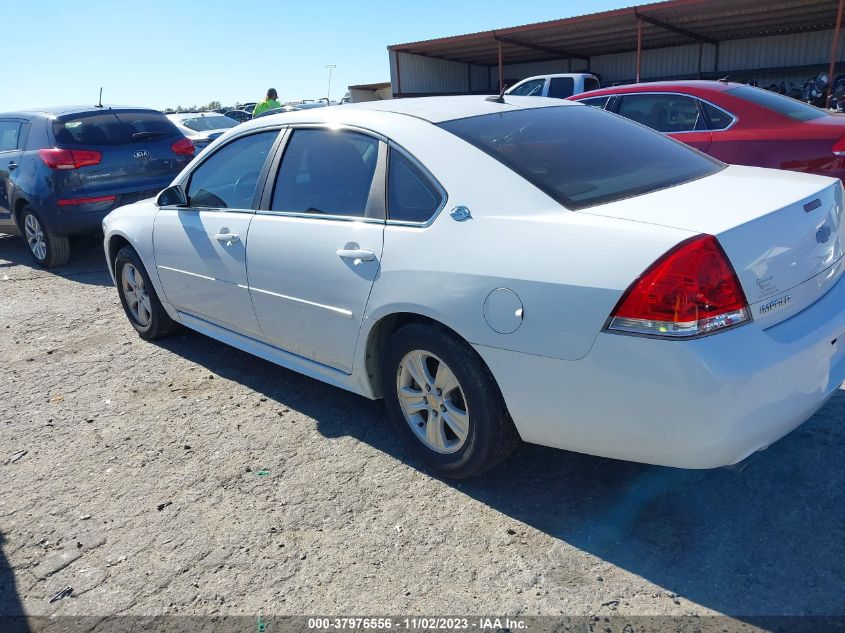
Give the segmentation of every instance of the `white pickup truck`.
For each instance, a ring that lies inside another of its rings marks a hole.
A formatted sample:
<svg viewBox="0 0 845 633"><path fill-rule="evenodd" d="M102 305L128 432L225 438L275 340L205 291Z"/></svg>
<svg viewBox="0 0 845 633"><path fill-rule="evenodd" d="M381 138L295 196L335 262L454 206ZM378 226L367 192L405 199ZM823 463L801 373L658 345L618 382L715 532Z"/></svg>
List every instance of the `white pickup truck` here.
<svg viewBox="0 0 845 633"><path fill-rule="evenodd" d="M600 81L595 75L587 73L566 73L562 74L553 74L530 77L519 82L505 91L505 95L524 96L540 96L564 99L571 96L600 88Z"/></svg>

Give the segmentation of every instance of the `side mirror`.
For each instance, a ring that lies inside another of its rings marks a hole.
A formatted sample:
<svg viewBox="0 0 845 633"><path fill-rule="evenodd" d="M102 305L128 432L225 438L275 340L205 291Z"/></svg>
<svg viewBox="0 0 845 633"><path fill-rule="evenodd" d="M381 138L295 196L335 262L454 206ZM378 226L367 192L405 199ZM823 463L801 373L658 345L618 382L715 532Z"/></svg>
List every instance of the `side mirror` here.
<svg viewBox="0 0 845 633"><path fill-rule="evenodd" d="M188 206L187 197L183 188L181 185L172 185L161 191L156 200L156 204L160 207L165 206Z"/></svg>

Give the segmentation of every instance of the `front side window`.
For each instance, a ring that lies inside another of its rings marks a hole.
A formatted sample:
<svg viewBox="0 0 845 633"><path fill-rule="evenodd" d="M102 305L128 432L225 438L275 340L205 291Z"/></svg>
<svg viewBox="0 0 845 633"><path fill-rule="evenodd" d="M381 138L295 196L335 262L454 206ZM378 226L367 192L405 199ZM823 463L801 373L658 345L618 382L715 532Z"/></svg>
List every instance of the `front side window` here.
<svg viewBox="0 0 845 633"><path fill-rule="evenodd" d="M19 121L0 121L0 152L14 150L18 148L18 143L20 134L21 124Z"/></svg>
<svg viewBox="0 0 845 633"><path fill-rule="evenodd" d="M826 116L827 112L808 104L774 92L750 86L741 86L726 90L725 94L750 102L797 121L808 121Z"/></svg>
<svg viewBox="0 0 845 633"><path fill-rule="evenodd" d="M188 206L207 208L251 209L260 173L278 135L278 130L273 130L244 137L227 144L215 152L192 173L187 190Z"/></svg>
<svg viewBox="0 0 845 633"><path fill-rule="evenodd" d="M378 140L360 133L319 129L300 129L295 131L287 145L276 180L271 208L275 211L365 217L371 187L378 159Z"/></svg>
<svg viewBox="0 0 845 633"><path fill-rule="evenodd" d="M552 78L550 81L548 96L554 98L559 98L563 99L573 95L574 93L574 79L570 77L559 77L557 78Z"/></svg>
<svg viewBox="0 0 845 633"><path fill-rule="evenodd" d="M537 80L527 81L514 87L513 89L507 92L507 94L515 96L542 96L543 87L545 83L545 79L535 79Z"/></svg>
<svg viewBox="0 0 845 633"><path fill-rule="evenodd" d="M440 207L444 197L428 176L409 159L397 151L391 150L389 159L388 178L388 216L391 220L424 223L431 219Z"/></svg>
<svg viewBox="0 0 845 633"><path fill-rule="evenodd" d="M440 126L491 156L568 208L579 209L631 197L674 186L713 174L725 168L721 162L699 153L672 139L595 108L565 106L522 109L443 122Z"/></svg>
<svg viewBox="0 0 845 633"><path fill-rule="evenodd" d="M620 115L664 133L688 132L706 129L701 114L695 99L683 95L661 94L630 94L622 97L618 111Z"/></svg>
<svg viewBox="0 0 845 633"><path fill-rule="evenodd" d="M600 89L600 83L598 79L594 77L587 77L584 81L584 91L587 92Z"/></svg>

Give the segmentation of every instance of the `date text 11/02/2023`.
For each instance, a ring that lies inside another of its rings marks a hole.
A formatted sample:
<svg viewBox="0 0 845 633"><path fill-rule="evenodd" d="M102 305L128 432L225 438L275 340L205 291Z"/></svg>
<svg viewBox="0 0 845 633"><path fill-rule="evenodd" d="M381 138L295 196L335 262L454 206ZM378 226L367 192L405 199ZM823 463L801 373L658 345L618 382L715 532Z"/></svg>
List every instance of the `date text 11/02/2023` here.
<svg viewBox="0 0 845 633"><path fill-rule="evenodd" d="M372 618L360 617L352 617L320 618L308 618L308 629L315 630L416 630L521 630L527 628L526 622L516 619L493 617L478 617L474 618L452 617L430 617L393 618L377 617Z"/></svg>

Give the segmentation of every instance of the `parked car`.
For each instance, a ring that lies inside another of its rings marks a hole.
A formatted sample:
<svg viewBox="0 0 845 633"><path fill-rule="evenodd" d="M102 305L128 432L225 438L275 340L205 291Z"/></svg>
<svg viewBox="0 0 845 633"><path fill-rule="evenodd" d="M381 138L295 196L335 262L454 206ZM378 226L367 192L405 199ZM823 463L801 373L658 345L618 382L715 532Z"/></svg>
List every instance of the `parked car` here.
<svg viewBox="0 0 845 633"><path fill-rule="evenodd" d="M157 198L117 209L105 219L105 251L127 318L143 339L165 336L179 323L267 360L370 398L384 397L397 430L429 468L449 477L469 477L497 464L522 440L596 455L685 468L706 468L735 463L780 438L812 415L845 380L845 295L841 183L830 178L726 165L624 118L561 100L513 97L504 103L468 96L383 101L275 115L240 125L216 141Z"/></svg>
<svg viewBox="0 0 845 633"><path fill-rule="evenodd" d="M534 96L558 98L562 99L577 94L598 89L600 85L598 77L589 73L565 73L534 76L521 81L505 91L505 95L516 96Z"/></svg>
<svg viewBox="0 0 845 633"><path fill-rule="evenodd" d="M241 110L230 110L225 112L225 116L230 118L238 122L244 122L250 120L252 117L251 113Z"/></svg>
<svg viewBox="0 0 845 633"><path fill-rule="evenodd" d="M250 102L243 104L240 109L245 112L252 114L253 111L257 104L257 102Z"/></svg>
<svg viewBox="0 0 845 633"><path fill-rule="evenodd" d="M193 142L197 152L201 151L212 141L220 136L229 129L236 126L239 122L227 116L216 113L202 112L182 113L168 114L167 116L179 130L183 134Z"/></svg>
<svg viewBox="0 0 845 633"><path fill-rule="evenodd" d="M192 158L195 148L161 112L141 108L76 106L0 114L0 232L22 232L36 262L47 268L67 263L70 255L69 236L98 233L106 213L119 206L154 196L171 182Z"/></svg>
<svg viewBox="0 0 845 633"><path fill-rule="evenodd" d="M792 98L770 91L742 84L716 81L684 81L647 83L607 88L573 97L577 101L606 109L676 138L727 163L792 170L841 178L845 177L845 119Z"/></svg>

